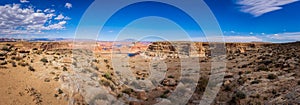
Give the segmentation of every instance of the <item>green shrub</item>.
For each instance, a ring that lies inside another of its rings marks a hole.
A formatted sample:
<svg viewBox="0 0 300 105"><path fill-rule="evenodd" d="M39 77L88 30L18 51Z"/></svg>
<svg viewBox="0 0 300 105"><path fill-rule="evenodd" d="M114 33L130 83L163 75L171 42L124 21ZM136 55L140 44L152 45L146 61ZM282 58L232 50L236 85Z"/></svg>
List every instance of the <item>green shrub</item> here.
<svg viewBox="0 0 300 105"><path fill-rule="evenodd" d="M48 63L48 60L45 58L43 58L39 61L45 62L43 63Z"/></svg>
<svg viewBox="0 0 300 105"><path fill-rule="evenodd" d="M244 92L240 91L238 91L237 93L236 91L235 98L238 99L245 99L246 98L246 94Z"/></svg>
<svg viewBox="0 0 300 105"><path fill-rule="evenodd" d="M252 84L259 84L260 82L260 80L255 80L250 83Z"/></svg>
<svg viewBox="0 0 300 105"><path fill-rule="evenodd" d="M118 93L117 98L121 98L123 95L124 94L119 94Z"/></svg>
<svg viewBox="0 0 300 105"><path fill-rule="evenodd" d="M170 90L166 90L165 92L164 90L164 94L166 94L170 93Z"/></svg>
<svg viewBox="0 0 300 105"><path fill-rule="evenodd" d="M277 78L277 75L273 74L269 74L267 78L272 80Z"/></svg>
<svg viewBox="0 0 300 105"><path fill-rule="evenodd" d="M31 71L35 71L35 69L31 66L30 66L27 68Z"/></svg>
<svg viewBox="0 0 300 105"><path fill-rule="evenodd" d="M19 62L18 65L20 65L24 67L28 65L28 63L24 62Z"/></svg>
<svg viewBox="0 0 300 105"><path fill-rule="evenodd" d="M176 78L172 75L169 75L168 78Z"/></svg>
<svg viewBox="0 0 300 105"><path fill-rule="evenodd" d="M63 71L67 71L67 68L65 67L63 67Z"/></svg>
<svg viewBox="0 0 300 105"><path fill-rule="evenodd" d="M110 73L106 73L102 76L109 80L113 79L112 78Z"/></svg>
<svg viewBox="0 0 300 105"><path fill-rule="evenodd" d="M165 94L163 94L159 97L162 98L166 98L169 97Z"/></svg>
<svg viewBox="0 0 300 105"><path fill-rule="evenodd" d="M106 59L103 60L105 61L103 62L108 63L108 60Z"/></svg>
<svg viewBox="0 0 300 105"><path fill-rule="evenodd" d="M6 65L8 63L6 61L2 61L1 60L0 65Z"/></svg>
<svg viewBox="0 0 300 105"><path fill-rule="evenodd" d="M6 51L10 51L10 48L7 46L5 46L1 48L3 49L1 50Z"/></svg>
<svg viewBox="0 0 300 105"><path fill-rule="evenodd" d="M16 62L12 62L12 66L15 67L17 67Z"/></svg>
<svg viewBox="0 0 300 105"><path fill-rule="evenodd" d="M130 88L127 88L122 91L122 92L128 94L132 94L130 93L134 92L134 90Z"/></svg>
<svg viewBox="0 0 300 105"><path fill-rule="evenodd" d="M269 71L269 67L268 69L265 65L260 65L259 67L258 65L257 71Z"/></svg>
<svg viewBox="0 0 300 105"><path fill-rule="evenodd" d="M230 85L225 85L224 90L225 91L231 91L232 90Z"/></svg>

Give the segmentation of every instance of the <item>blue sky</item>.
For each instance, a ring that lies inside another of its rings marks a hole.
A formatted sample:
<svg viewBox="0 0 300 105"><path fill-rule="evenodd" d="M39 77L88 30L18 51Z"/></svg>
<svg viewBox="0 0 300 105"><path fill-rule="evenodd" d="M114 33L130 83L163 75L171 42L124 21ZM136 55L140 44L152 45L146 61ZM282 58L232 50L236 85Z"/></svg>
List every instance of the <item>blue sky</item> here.
<svg viewBox="0 0 300 105"><path fill-rule="evenodd" d="M244 42L255 41L278 42L284 42L297 41L300 37L300 15L298 11L300 6L300 2L296 0L217 0L204 0L215 16L224 35L224 39L227 41ZM0 36L5 37L28 38L73 38L81 18L90 5L95 1L92 0L0 0ZM189 16L179 9L174 8L150 2L150 3L141 4L129 6L122 9L112 16L102 30L106 34L98 40L114 40L113 38L117 35L129 38L134 38L140 36L157 36L170 37L166 39L176 40L174 38L178 37L178 40L183 40L187 36L191 37L194 40L202 40L204 36L201 29L193 23ZM92 27L98 25L94 23L90 23L82 27ZM100 10L95 12L97 14L102 14L106 12L105 10ZM200 11L196 7L194 11ZM116 33L118 29L122 33ZM209 30L213 32L218 30Z"/></svg>

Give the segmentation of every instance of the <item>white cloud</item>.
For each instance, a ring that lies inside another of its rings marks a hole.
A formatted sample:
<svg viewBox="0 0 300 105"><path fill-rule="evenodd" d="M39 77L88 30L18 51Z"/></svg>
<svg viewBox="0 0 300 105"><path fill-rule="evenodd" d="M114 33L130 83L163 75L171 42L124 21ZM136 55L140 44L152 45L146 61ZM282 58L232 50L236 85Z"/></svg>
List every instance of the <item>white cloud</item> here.
<svg viewBox="0 0 300 105"><path fill-rule="evenodd" d="M289 42L300 41L300 32L290 32L286 33L280 33L276 34L266 35L266 40L269 40L273 42Z"/></svg>
<svg viewBox="0 0 300 105"><path fill-rule="evenodd" d="M61 13L60 15L59 15L54 19L57 20L61 20L65 18Z"/></svg>
<svg viewBox="0 0 300 105"><path fill-rule="evenodd" d="M65 7L69 9L72 8L72 4L71 3L67 3L66 2Z"/></svg>
<svg viewBox="0 0 300 105"><path fill-rule="evenodd" d="M183 40L186 41L199 41L203 42L204 40L204 42L208 41L213 42L224 42L222 41L227 42L261 42L264 40L256 36L224 36L222 37L201 37L191 38L191 40Z"/></svg>
<svg viewBox="0 0 300 105"><path fill-rule="evenodd" d="M41 34L43 30L61 30L65 28L66 21L62 20L55 23L53 22L52 24L51 20L57 15L53 13L49 13L45 12L46 11L50 11L51 10L46 10L43 12L42 10L35 10L31 7L26 8L22 8L21 9L20 4L16 4L10 5L11 4L7 4L3 6L0 6L0 35L4 35L29 34Z"/></svg>
<svg viewBox="0 0 300 105"><path fill-rule="evenodd" d="M59 15L55 18L53 19L58 20L71 20L71 18L67 16L64 16L61 14Z"/></svg>
<svg viewBox="0 0 300 105"><path fill-rule="evenodd" d="M71 20L71 18L67 16L65 16L64 20Z"/></svg>
<svg viewBox="0 0 300 105"><path fill-rule="evenodd" d="M29 1L25 0L20 0L21 3L29 3Z"/></svg>
<svg viewBox="0 0 300 105"><path fill-rule="evenodd" d="M236 4L241 5L241 11L247 13L249 13L256 17L260 16L266 13L282 9L282 7L281 6L285 5L299 1L300 0L236 0Z"/></svg>
<svg viewBox="0 0 300 105"><path fill-rule="evenodd" d="M255 36L224 36L224 40L227 42L259 42L264 41L262 39Z"/></svg>
<svg viewBox="0 0 300 105"><path fill-rule="evenodd" d="M56 11L53 9L48 9L50 8L46 9L43 11L46 13L54 13Z"/></svg>

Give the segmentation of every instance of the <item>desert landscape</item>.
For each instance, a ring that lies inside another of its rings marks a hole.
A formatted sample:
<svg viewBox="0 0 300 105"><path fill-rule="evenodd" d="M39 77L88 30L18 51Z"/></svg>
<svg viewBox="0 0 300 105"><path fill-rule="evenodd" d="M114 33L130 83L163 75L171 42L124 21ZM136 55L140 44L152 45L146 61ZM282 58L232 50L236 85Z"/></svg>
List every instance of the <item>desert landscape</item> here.
<svg viewBox="0 0 300 105"><path fill-rule="evenodd" d="M0 0L0 105L300 105L300 16L299 12L300 0L170 0Z"/></svg>
<svg viewBox="0 0 300 105"><path fill-rule="evenodd" d="M50 42L8 41L2 41L0 45L1 50L0 55L0 90L0 105L65 105L69 104L80 105L128 104L131 105L172 104L173 100L168 98L178 89L193 88L180 96L186 96L191 95L191 97L186 101L188 105L198 105L208 87L207 87L212 71L212 52L213 48L211 43L203 42L98 42L91 47L83 47L87 45L91 46L89 42L76 43L65 41ZM222 81L218 92L212 102L215 105L230 105L234 104L238 105L285 104L300 104L300 76L299 72L300 52L300 42L274 44L272 43L253 42L251 43L225 43L225 57L224 61L226 65ZM192 71L190 75L185 77L184 71ZM190 84L195 82L195 88ZM184 62L192 62L185 65ZM189 85L186 81L192 81Z"/></svg>

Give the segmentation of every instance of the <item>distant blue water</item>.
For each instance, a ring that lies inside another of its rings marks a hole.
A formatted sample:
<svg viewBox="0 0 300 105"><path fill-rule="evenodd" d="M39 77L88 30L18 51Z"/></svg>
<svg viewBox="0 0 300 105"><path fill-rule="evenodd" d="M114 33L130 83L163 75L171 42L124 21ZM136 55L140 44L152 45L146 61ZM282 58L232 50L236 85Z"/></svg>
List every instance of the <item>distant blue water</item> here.
<svg viewBox="0 0 300 105"><path fill-rule="evenodd" d="M133 57L139 54L137 53L129 53L128 55L129 57Z"/></svg>

